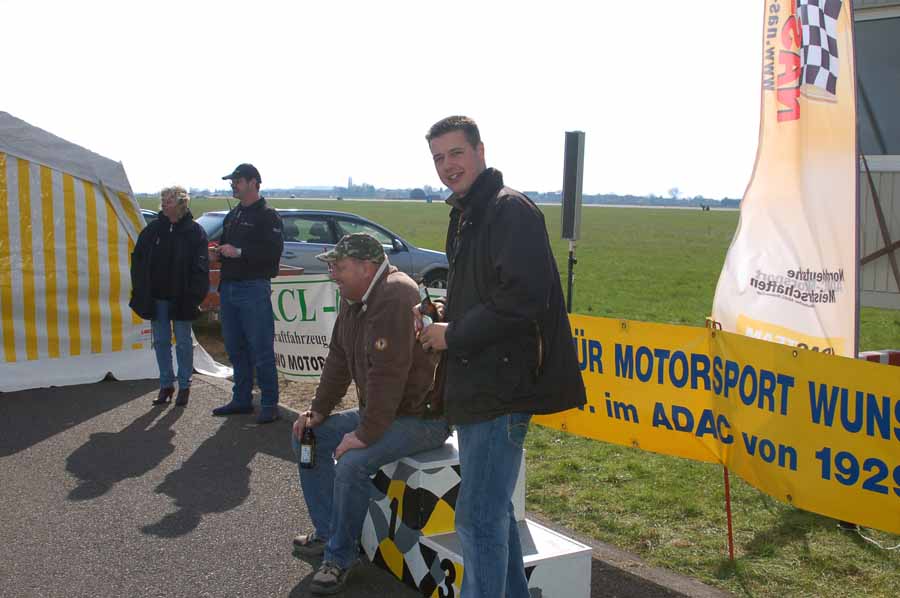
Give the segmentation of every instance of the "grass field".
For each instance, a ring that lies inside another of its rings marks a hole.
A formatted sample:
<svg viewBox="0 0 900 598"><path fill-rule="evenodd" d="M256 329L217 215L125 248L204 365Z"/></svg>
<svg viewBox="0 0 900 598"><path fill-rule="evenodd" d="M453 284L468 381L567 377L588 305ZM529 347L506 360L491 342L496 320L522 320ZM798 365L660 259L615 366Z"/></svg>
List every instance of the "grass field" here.
<svg viewBox="0 0 900 598"><path fill-rule="evenodd" d="M744 596L897 596L900 590L900 551L883 551L854 534L839 530L834 520L804 512L775 501L732 476L732 492L737 560L732 564L727 560L722 468L579 438L533 425L527 443L527 508L587 535L637 553L651 563L675 570ZM592 315L701 326L710 310L719 272L738 220L738 212L601 208L585 208L577 254L574 312ZM378 221L419 246L439 249L443 246L448 208L443 203L272 200L276 206L350 211ZM865 308L861 312L861 349L900 348L900 312ZM559 237L559 207L544 207L560 271L565 275L568 248ZM226 207L224 200L193 200L193 214ZM863 533L891 547L900 544L900 537L866 529ZM159 203L143 200L144 207L157 208Z"/></svg>

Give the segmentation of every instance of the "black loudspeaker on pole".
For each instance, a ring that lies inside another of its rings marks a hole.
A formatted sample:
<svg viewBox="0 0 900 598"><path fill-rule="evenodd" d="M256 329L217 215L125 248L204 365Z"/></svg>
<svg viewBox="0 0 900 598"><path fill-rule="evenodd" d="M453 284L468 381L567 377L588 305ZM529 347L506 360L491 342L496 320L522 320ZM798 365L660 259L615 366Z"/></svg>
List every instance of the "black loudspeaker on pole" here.
<svg viewBox="0 0 900 598"><path fill-rule="evenodd" d="M567 288L567 311L571 314L572 308L573 285L574 279L574 267L577 262L575 255L576 242L580 235L580 227L582 203L583 166L584 160L585 133L580 131L565 132L565 150L562 201L562 239L569 241L568 277Z"/></svg>

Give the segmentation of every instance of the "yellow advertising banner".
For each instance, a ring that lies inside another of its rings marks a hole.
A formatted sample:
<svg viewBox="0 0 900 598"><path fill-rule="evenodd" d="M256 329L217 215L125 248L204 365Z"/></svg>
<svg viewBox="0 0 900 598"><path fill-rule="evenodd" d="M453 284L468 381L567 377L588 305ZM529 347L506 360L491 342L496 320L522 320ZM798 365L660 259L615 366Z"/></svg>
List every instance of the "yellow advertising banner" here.
<svg viewBox="0 0 900 598"><path fill-rule="evenodd" d="M589 399L585 408L535 418L536 423L595 439L695 460L721 463L759 490L802 509L894 533L900 533L900 368L804 350L710 329L583 316L571 316L576 346Z"/></svg>
<svg viewBox="0 0 900 598"><path fill-rule="evenodd" d="M758 152L751 180L742 200L740 222L718 282L712 316L725 330L796 347L855 357L857 299L857 191L856 104L851 5L849 0L763 1L761 108Z"/></svg>

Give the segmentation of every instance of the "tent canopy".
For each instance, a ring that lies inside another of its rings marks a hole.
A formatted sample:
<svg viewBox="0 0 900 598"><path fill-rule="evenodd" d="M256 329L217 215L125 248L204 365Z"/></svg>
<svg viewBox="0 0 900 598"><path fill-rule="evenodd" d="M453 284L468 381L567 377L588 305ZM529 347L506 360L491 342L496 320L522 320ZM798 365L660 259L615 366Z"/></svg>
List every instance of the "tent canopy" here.
<svg viewBox="0 0 900 598"><path fill-rule="evenodd" d="M96 184L105 186L116 191L133 195L123 165L31 125L5 112L0 112L0 151L39 164L64 172L83 180Z"/></svg>
<svg viewBox="0 0 900 598"><path fill-rule="evenodd" d="M111 373L120 379L146 378L155 374L154 361L150 355L150 328L130 310L130 258L139 230L145 226L122 165L33 126L6 113L0 112L0 392L45 386L78 384L96 381Z"/></svg>

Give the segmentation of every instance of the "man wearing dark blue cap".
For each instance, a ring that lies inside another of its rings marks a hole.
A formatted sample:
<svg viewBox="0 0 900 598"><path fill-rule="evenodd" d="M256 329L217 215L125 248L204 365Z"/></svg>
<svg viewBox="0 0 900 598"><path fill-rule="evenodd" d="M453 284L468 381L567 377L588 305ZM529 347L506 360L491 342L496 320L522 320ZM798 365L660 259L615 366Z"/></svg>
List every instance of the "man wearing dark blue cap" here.
<svg viewBox="0 0 900 598"><path fill-rule="evenodd" d="M259 194L261 179L259 172L252 164L242 163L222 179L231 181L232 195L241 202L225 217L220 245L211 254L210 259L221 258L220 311L224 343L234 370L232 401L213 410L213 415L222 416L252 412L251 396L254 370L261 393L261 405L257 423L268 423L278 419L278 385L274 349L274 321L270 300L270 279L277 276L283 246L282 225L279 215Z"/></svg>

